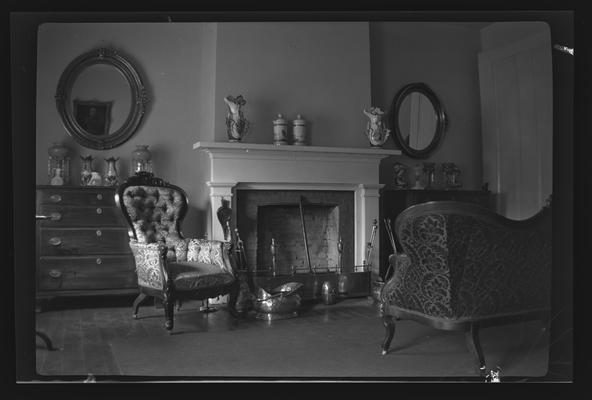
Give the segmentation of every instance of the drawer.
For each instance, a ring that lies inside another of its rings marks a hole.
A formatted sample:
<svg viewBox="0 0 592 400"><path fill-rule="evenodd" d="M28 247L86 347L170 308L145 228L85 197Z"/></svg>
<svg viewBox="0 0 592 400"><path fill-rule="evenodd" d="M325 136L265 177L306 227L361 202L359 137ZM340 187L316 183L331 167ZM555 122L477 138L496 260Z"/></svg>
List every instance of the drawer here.
<svg viewBox="0 0 592 400"><path fill-rule="evenodd" d="M43 227L74 226L118 226L122 227L127 226L121 210L115 206L107 207L82 206L40 205L38 212L42 215L51 215L55 213L59 215L57 220L50 219L41 221L40 224Z"/></svg>
<svg viewBox="0 0 592 400"><path fill-rule="evenodd" d="M112 188L93 188L86 187L82 188L74 188L70 189L58 188L54 188L38 189L37 194L37 200L39 204L74 205L103 206L101 207L115 206L115 190Z"/></svg>
<svg viewBox="0 0 592 400"><path fill-rule="evenodd" d="M38 291L77 290L112 289L137 288L137 281L133 257L128 256L82 257L40 257L38 268Z"/></svg>
<svg viewBox="0 0 592 400"><path fill-rule="evenodd" d="M98 254L131 253L128 243L129 237L126 228L111 228L95 227L97 228L44 229L40 229L39 250L41 256L56 256L75 255Z"/></svg>

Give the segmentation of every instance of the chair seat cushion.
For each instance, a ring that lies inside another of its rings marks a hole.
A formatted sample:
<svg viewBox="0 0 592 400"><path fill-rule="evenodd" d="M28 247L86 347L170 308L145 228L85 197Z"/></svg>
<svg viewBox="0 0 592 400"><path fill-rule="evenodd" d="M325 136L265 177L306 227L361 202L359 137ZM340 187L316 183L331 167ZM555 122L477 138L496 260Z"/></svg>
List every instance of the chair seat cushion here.
<svg viewBox="0 0 592 400"><path fill-rule="evenodd" d="M168 265L173 283L176 290L185 291L193 290L202 287L213 287L226 285L232 283L235 279L233 275L221 269L218 265L195 262L170 262Z"/></svg>

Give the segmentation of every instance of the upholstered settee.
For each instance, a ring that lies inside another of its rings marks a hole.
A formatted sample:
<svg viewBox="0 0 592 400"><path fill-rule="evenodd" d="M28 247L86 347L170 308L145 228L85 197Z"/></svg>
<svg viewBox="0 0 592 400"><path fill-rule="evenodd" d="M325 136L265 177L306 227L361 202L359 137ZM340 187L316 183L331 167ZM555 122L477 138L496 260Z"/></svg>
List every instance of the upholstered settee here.
<svg viewBox="0 0 592 400"><path fill-rule="evenodd" d="M141 303L148 295L162 299L165 312L165 328L170 332L174 324L174 305L186 299L205 299L229 294L228 310L235 316L239 316L235 307L239 289L239 285L235 261L232 256L231 243L214 240L186 238L182 235L180 227L187 210L187 195L181 188L163 181L149 173L138 173L119 186L116 195L116 200L129 226L129 244L134 257L138 284L140 292L133 305L133 313L136 318Z"/></svg>
<svg viewBox="0 0 592 400"><path fill-rule="evenodd" d="M380 292L381 310L386 333L383 345L383 354L387 353L395 331L394 319L411 319L440 329L465 331L468 348L477 360L481 374L485 373L485 360L479 341L478 328L538 317L546 323L550 307L551 273L551 208L550 203L534 216L524 220L511 220L475 204L449 201L437 201L411 206L398 215L395 222L395 232L402 246L399 253L390 256L389 261L392 273Z"/></svg>

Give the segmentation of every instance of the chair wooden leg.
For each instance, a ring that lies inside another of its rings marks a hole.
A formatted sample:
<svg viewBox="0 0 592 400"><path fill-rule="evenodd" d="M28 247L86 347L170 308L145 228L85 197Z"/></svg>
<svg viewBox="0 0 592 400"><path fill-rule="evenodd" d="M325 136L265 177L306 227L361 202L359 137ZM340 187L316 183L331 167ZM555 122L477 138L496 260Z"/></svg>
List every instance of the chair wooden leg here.
<svg viewBox="0 0 592 400"><path fill-rule="evenodd" d="M165 329L169 332L167 333L172 333L172 330L174 326L174 317L175 301L172 299L164 299L163 304L165 312Z"/></svg>
<svg viewBox="0 0 592 400"><path fill-rule="evenodd" d="M233 317L238 318L240 315L236 307L237 302L240 290L240 284L237 282L229 292L228 309L230 313Z"/></svg>
<svg viewBox="0 0 592 400"><path fill-rule="evenodd" d="M138 315L138 313L139 307L142 301L147 297L144 293L140 293L135 300L133 304L133 318L136 319Z"/></svg>
<svg viewBox="0 0 592 400"><path fill-rule="evenodd" d="M393 320L393 316L384 313L382 317L382 321L385 328L385 337L382 346L382 355L388 354L387 353L390 345L395 333L395 324Z"/></svg>
<svg viewBox="0 0 592 400"><path fill-rule="evenodd" d="M465 337L467 346L469 350L477 362L478 363L479 373L481 377L485 377L486 371L485 361L479 338L479 328L477 323L471 323L470 327L465 333Z"/></svg>

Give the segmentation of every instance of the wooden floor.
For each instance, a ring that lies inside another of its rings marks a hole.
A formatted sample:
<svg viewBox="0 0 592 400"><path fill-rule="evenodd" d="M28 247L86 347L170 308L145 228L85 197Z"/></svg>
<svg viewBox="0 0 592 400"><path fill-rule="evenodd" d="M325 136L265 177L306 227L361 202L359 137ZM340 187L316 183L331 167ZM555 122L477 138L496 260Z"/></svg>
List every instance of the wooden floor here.
<svg viewBox="0 0 592 400"><path fill-rule="evenodd" d="M140 308L140 318L133 320L131 304L135 298L125 296L108 298L58 298L49 303L36 315L37 329L49 336L58 351L47 351L43 341L37 337L36 366L37 373L41 375L62 375L66 376L91 374L98 375L121 375L109 344L112 339L169 335L164 328L164 312L147 299ZM378 308L373 300L368 298L347 299L331 306L320 303L308 303L303 305L307 312L297 320L309 323L312 330L315 323L333 319L347 320L364 318L376 323L379 316ZM229 314L224 305L213 305L218 311L211 313L195 313L202 305L202 301L192 301L183 304L180 311L176 311L174 332L193 331L227 331L229 324L237 323ZM251 315L245 320L241 320L241 325L250 324L257 327L269 322L258 320ZM182 317L189 315L191 319Z"/></svg>
<svg viewBox="0 0 592 400"><path fill-rule="evenodd" d="M118 339L126 339L169 336L164 327L164 311L147 300L140 309L140 319L133 319L131 305L135 297L123 296L107 298L71 298L55 299L44 307L43 311L36 315L37 329L47 334L55 346L62 349L55 351L48 351L41 339L37 337L36 366L37 373L42 376L84 377L88 374L99 376L115 376L123 375L112 352L111 341ZM304 312L298 317L289 322L300 326L305 323L307 330L313 330L329 320L337 320L359 324L360 323L380 324L378 305L370 298L346 299L329 306L319 303L303 304ZM184 304L181 310L176 312L174 332L182 333L193 332L227 332L236 328L237 321L230 317L224 305L214 305L220 310L212 313L198 312L202 302L196 301ZM262 329L268 322L257 320L251 316L239 322L241 329ZM321 357L323 348L315 349ZM417 369L428 360L419 361Z"/></svg>

